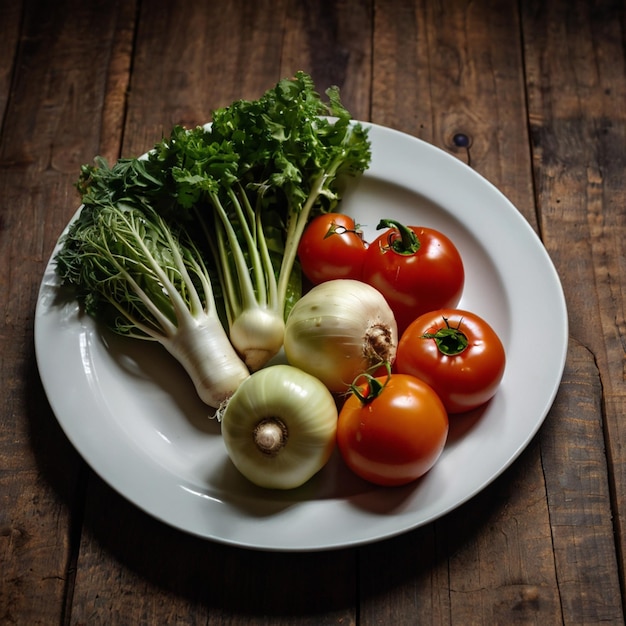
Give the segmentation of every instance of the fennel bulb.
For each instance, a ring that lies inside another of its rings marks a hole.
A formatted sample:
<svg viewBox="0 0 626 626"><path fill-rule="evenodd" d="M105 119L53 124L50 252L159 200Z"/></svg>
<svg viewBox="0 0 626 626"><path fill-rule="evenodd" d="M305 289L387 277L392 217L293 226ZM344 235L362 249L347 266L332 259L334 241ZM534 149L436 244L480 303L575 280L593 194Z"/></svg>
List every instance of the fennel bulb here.
<svg viewBox="0 0 626 626"><path fill-rule="evenodd" d="M184 229L173 230L148 204L140 208L104 202L85 205L61 240L61 248L55 257L57 273L64 284L72 287L86 311L115 332L126 336L159 342L181 363L191 378L201 399L211 407L219 407L250 374L230 343L217 313L210 277L200 252Z"/></svg>

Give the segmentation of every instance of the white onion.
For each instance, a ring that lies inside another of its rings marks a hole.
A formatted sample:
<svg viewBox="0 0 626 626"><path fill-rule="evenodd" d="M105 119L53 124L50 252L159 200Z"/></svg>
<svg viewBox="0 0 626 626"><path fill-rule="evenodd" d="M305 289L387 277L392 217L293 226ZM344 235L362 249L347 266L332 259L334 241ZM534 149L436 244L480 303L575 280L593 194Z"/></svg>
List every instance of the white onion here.
<svg viewBox="0 0 626 626"><path fill-rule="evenodd" d="M398 341L397 325L392 310L380 292L366 283L349 279L339 279L322 283L313 288L296 303L287 319L284 342L285 355L290 364L317 377L333 392L346 392L358 375L383 362L394 363Z"/></svg>
<svg viewBox="0 0 626 626"><path fill-rule="evenodd" d="M223 441L231 461L248 480L261 487L277 489L292 489L305 483L327 463L334 449L338 414L335 400L327 388L315 377L289 365L282 364L267 367L252 374L237 389L220 415Z"/></svg>

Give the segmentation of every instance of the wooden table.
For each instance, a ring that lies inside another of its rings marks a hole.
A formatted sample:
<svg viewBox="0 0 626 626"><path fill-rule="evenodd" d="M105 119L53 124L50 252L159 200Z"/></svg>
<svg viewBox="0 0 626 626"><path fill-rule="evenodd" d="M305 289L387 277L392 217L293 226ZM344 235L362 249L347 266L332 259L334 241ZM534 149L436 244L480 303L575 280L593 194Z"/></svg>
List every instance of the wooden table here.
<svg viewBox="0 0 626 626"><path fill-rule="evenodd" d="M626 235L626 9L620 0L439 1L417 0L259 0L112 2L9 0L0 2L0 283L2 292L0 454L0 624L510 624L623 624L626 504L625 264L622 246ZM516 462L478 496L440 520L398 537L363 547L316 553L273 553L238 549L196 538L157 522L118 495L90 470L62 432L44 395L34 358L33 325L39 282L56 238L78 205L74 185L80 166L100 153L110 159L141 153L177 123L191 126L207 121L213 109L240 98L253 98L300 68L311 74L320 90L337 83L353 117L386 125L429 141L466 162L506 194L541 237L562 279L569 309L570 347L560 391L542 429ZM453 137L460 132L470 137L470 147L456 147Z"/></svg>

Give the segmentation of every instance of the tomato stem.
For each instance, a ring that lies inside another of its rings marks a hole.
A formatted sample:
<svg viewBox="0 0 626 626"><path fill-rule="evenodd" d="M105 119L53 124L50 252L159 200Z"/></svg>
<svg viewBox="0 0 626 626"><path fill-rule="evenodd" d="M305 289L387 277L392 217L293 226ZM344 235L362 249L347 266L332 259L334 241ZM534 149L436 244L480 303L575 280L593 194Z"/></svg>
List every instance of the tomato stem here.
<svg viewBox="0 0 626 626"><path fill-rule="evenodd" d="M391 375L391 364L387 361L378 363L356 377L350 386L351 391L360 401L364 405L368 404L378 397L386 386L390 379ZM386 368L387 376L383 382L371 374L379 369L382 365ZM365 394L362 390L362 386L366 390ZM363 379L365 380L358 384Z"/></svg>
<svg viewBox="0 0 626 626"><path fill-rule="evenodd" d="M465 334L460 330L462 319L458 323L457 327L451 327L447 318L443 317L446 326L441 328L434 333L425 333L422 337L426 339L434 339L440 352L445 355L450 356L455 356L461 353L467 348L469 343Z"/></svg>
<svg viewBox="0 0 626 626"><path fill-rule="evenodd" d="M348 233L352 233L361 239L363 238L363 234L361 230L359 225L355 225L355 229L350 229L342 225L332 222L329 227L328 230L324 236L324 239L326 239L333 235L340 235Z"/></svg>
<svg viewBox="0 0 626 626"><path fill-rule="evenodd" d="M416 253L419 249L421 245L420 241L414 231L396 220L388 219L381 219L377 226L377 230L388 228L394 229L389 234L388 238L389 248L398 254L409 255Z"/></svg>

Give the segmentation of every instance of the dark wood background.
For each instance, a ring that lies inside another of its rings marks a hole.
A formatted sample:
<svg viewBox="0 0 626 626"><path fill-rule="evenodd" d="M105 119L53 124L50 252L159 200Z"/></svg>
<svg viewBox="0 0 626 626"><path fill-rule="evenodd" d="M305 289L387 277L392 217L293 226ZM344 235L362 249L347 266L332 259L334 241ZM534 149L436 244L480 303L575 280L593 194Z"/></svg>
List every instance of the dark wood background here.
<svg viewBox="0 0 626 626"><path fill-rule="evenodd" d="M625 262L623 248L626 232L626 6L616 0L439 0L221 0L108 0L0 0L0 378L0 624L459 624L623 624L626 501ZM311 73L319 89L339 84L344 102L356 118L384 124L432 142L472 166L507 195L541 236L563 282L570 314L570 347L561 389L541 431L514 465L473 500L440 520L397 538L361 548L310 554L257 553L199 540L163 525L136 509L95 476L61 432L42 389L34 360L33 321L39 281L55 241L78 204L73 185L81 165L101 153L111 160L143 152L175 124L193 125L207 121L213 109L239 98L254 98L299 68ZM452 139L460 131L471 139L469 148L457 148Z"/></svg>

